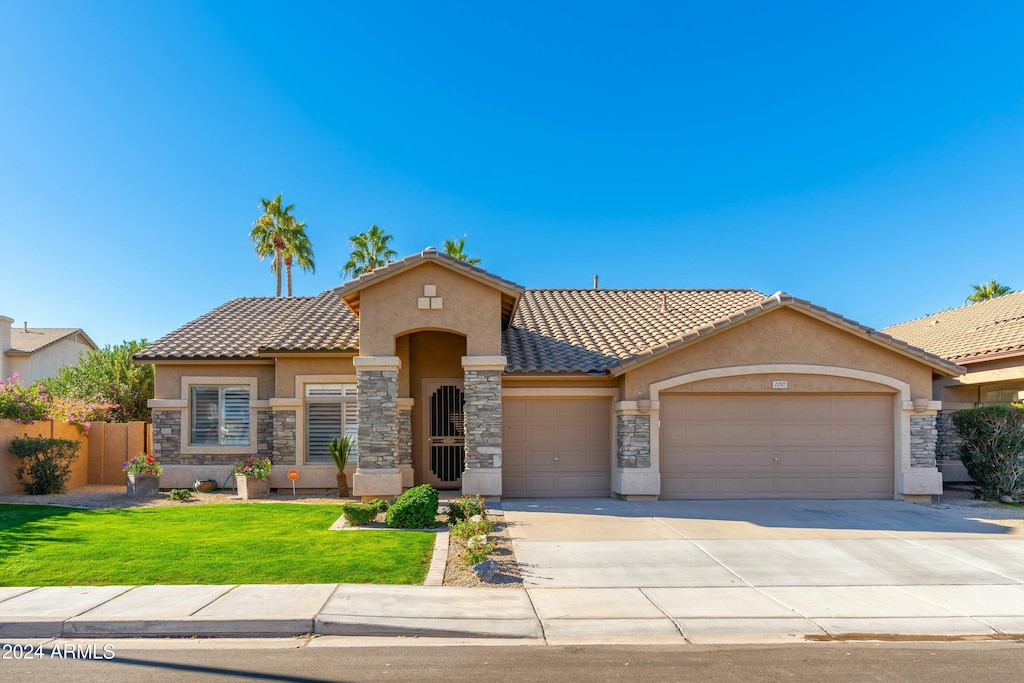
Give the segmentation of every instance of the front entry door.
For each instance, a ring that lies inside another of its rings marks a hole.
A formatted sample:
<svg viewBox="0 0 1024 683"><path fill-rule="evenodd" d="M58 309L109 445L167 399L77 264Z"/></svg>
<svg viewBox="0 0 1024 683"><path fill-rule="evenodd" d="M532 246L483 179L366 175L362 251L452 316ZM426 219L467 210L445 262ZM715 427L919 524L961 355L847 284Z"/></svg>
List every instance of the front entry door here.
<svg viewBox="0 0 1024 683"><path fill-rule="evenodd" d="M426 479L428 483L439 489L461 489L461 476L464 468L465 454L464 419L464 398L461 382L453 380L426 381L426 390L428 406Z"/></svg>

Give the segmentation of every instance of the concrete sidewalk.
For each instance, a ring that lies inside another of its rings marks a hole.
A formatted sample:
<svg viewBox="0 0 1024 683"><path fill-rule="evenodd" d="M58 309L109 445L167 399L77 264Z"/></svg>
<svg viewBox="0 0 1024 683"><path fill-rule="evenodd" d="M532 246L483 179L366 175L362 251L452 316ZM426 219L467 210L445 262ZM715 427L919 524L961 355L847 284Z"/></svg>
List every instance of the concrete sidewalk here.
<svg viewBox="0 0 1024 683"><path fill-rule="evenodd" d="M288 637L310 634L372 638L384 636L503 639L542 644L684 644L801 642L809 640L1024 639L1024 535L1015 530L896 501L781 501L714 503L633 503L603 499L590 501L519 501L502 503L526 589L428 586L336 585L138 586L0 588L0 638L245 637Z"/></svg>

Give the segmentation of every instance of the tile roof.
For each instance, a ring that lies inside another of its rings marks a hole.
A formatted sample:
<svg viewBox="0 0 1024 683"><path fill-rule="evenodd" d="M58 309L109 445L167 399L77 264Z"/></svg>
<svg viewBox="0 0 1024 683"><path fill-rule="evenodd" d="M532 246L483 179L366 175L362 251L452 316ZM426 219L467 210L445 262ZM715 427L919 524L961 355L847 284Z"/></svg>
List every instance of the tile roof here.
<svg viewBox="0 0 1024 683"><path fill-rule="evenodd" d="M503 353L508 359L508 373L617 373L652 357L680 347L779 306L793 306L928 363L951 374L960 374L963 369L948 361L805 301L780 292L769 297L752 290L728 289L631 289L525 289L510 326L503 332ZM253 359L276 352L357 351L359 320L331 289L315 297L234 299L158 340L135 356L140 360L211 359Z"/></svg>
<svg viewBox="0 0 1024 683"><path fill-rule="evenodd" d="M992 355L1010 355L1017 353L1024 355L1024 290L985 301L964 306L885 328L886 333L933 353L963 364L982 360Z"/></svg>
<svg viewBox="0 0 1024 683"><path fill-rule="evenodd" d="M79 334L84 338L84 342L93 348L98 348L91 338L80 328L26 328L13 327L11 331L11 347L9 351L13 353L33 353L51 345Z"/></svg>
<svg viewBox="0 0 1024 683"><path fill-rule="evenodd" d="M601 373L655 346L666 342L764 299L764 295L753 290L583 289L539 289L524 291L511 325L504 333L503 352L509 359L508 370L514 372L582 372Z"/></svg>
<svg viewBox="0 0 1024 683"><path fill-rule="evenodd" d="M358 320L332 291L326 291L315 297L245 297L232 300L159 339L135 355L138 360L211 359L258 359L261 352L286 351L334 351L353 350L357 348Z"/></svg>

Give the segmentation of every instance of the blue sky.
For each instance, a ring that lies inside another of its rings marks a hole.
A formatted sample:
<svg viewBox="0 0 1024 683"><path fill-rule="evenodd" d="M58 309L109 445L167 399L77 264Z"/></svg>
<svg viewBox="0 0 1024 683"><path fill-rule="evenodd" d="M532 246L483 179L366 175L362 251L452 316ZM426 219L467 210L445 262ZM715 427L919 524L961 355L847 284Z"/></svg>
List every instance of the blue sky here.
<svg viewBox="0 0 1024 683"><path fill-rule="evenodd" d="M274 295L274 279L247 239L260 199L281 192L307 226L316 254L317 274L296 273L295 294L313 295L338 284L350 236L377 224L390 233L401 256L465 233L468 252L483 259L483 267L528 287L590 287L594 273L605 287L732 287L787 291L877 328L961 304L972 284L991 278L1024 289L1024 6L1014 3L517 2L36 2L0 0L5 29L0 46L0 222L5 259L0 313L33 326L82 326L101 346L139 337L153 340L233 297Z"/></svg>

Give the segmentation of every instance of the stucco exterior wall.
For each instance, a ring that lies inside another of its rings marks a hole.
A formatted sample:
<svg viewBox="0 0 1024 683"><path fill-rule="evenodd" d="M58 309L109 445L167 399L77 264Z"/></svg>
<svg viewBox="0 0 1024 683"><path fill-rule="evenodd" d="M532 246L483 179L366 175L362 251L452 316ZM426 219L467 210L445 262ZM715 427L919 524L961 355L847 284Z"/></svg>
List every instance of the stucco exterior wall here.
<svg viewBox="0 0 1024 683"><path fill-rule="evenodd" d="M182 395L181 382L183 377L238 377L242 378L257 377L257 400L266 400L275 396L275 368L272 361L260 364L244 362L229 363L189 364L155 364L154 399L184 400L188 397ZM290 391L294 392L294 383L293 381Z"/></svg>
<svg viewBox="0 0 1024 683"><path fill-rule="evenodd" d="M397 337L412 331L442 329L459 333L467 338L467 355L501 354L501 296L498 290L432 263L423 264L369 286L360 293L360 354L366 356L397 356L395 341ZM419 298L424 297L424 285L435 285L436 297L441 299L443 308L424 310L417 308Z"/></svg>
<svg viewBox="0 0 1024 683"><path fill-rule="evenodd" d="M19 373L24 384L56 375L60 367L77 365L81 354L92 350L91 346L71 339L67 339L37 351L28 356L16 356L8 358L10 371Z"/></svg>
<svg viewBox="0 0 1024 683"><path fill-rule="evenodd" d="M785 393L893 393L893 388L871 382L857 379L820 375L787 374L784 379L789 383ZM778 373L773 374L759 374L710 379L694 382L672 389L672 393L780 393L780 390L772 390L772 381L783 377Z"/></svg>
<svg viewBox="0 0 1024 683"><path fill-rule="evenodd" d="M930 398L932 394L932 370L921 362L902 355L788 307L771 311L759 317L737 325L703 341L682 348L625 373L625 399L630 400L649 397L650 383L703 369L769 363L817 364L863 370L901 379L911 385L911 398ZM791 386L812 381L793 376L773 378L789 380Z"/></svg>
<svg viewBox="0 0 1024 683"><path fill-rule="evenodd" d="M355 376L356 372L351 357L333 357L317 358L303 357L297 358L279 357L275 367L274 398L303 398L295 395L296 390L295 381L296 376L303 375L323 376L338 375Z"/></svg>

